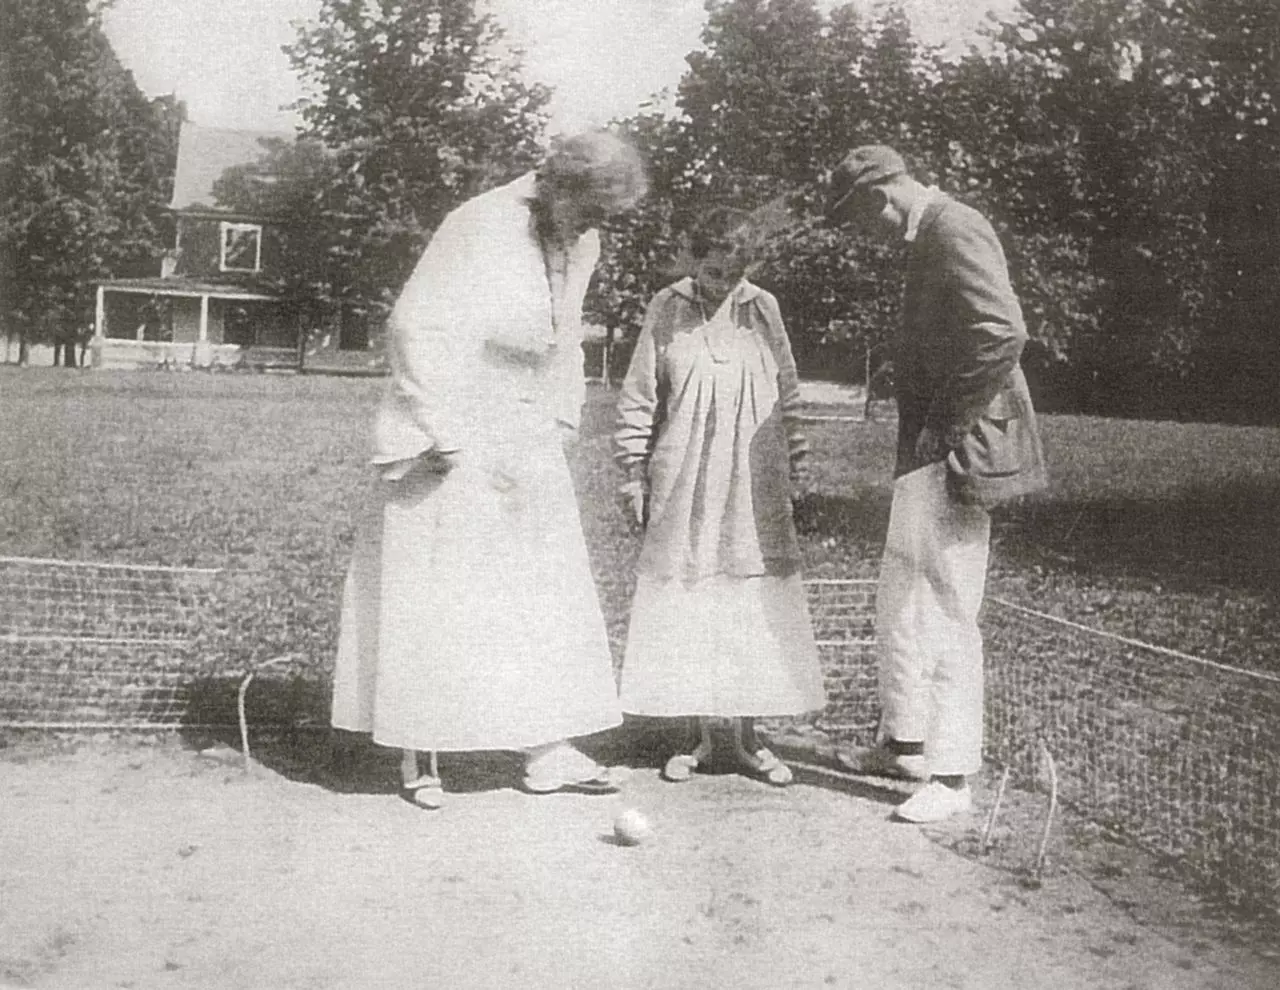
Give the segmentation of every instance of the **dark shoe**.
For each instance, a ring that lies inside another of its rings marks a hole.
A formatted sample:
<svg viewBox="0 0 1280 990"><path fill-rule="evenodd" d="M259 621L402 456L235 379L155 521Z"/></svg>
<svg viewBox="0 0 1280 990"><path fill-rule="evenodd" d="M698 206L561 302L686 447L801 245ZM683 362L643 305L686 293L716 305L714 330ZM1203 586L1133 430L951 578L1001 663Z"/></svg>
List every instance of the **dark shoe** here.
<svg viewBox="0 0 1280 990"><path fill-rule="evenodd" d="M901 755L882 745L871 748L853 751L837 751L836 758L841 767L857 775L877 776L895 779L922 781L930 779L926 760L923 755Z"/></svg>
<svg viewBox="0 0 1280 990"><path fill-rule="evenodd" d="M777 787L785 787L792 783L794 778L791 770L768 749L761 745L755 731L755 718L744 717L732 719L732 733L733 753L736 763L747 775L755 777Z"/></svg>

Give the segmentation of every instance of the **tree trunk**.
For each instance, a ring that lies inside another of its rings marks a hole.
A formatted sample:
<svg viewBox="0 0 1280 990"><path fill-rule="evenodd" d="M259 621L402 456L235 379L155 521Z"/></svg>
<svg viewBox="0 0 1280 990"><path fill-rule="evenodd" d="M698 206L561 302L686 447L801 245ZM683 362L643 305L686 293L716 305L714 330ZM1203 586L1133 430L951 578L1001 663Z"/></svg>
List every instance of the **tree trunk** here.
<svg viewBox="0 0 1280 990"><path fill-rule="evenodd" d="M614 335L615 331L611 324L606 327L606 335L604 343L602 360L603 364L602 371L602 378L606 389L612 388L611 371Z"/></svg>
<svg viewBox="0 0 1280 990"><path fill-rule="evenodd" d="M296 350L297 372L301 374L305 373L306 351L308 342L307 323L301 313L296 313L295 318Z"/></svg>
<svg viewBox="0 0 1280 990"><path fill-rule="evenodd" d="M864 420L873 421L872 389L873 385L872 360L871 361L872 348L869 346L865 348L864 370L865 393L864 400Z"/></svg>
<svg viewBox="0 0 1280 990"><path fill-rule="evenodd" d="M19 358L18 363L20 367L28 367L30 358L30 346L25 332L21 332L19 339Z"/></svg>

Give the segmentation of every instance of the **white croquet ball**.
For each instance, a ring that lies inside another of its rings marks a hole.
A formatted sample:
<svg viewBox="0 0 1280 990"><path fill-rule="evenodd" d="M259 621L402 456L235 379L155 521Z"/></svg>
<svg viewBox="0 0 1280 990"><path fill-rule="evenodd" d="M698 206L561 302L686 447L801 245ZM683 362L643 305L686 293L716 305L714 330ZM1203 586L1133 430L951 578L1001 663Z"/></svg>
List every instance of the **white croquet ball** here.
<svg viewBox="0 0 1280 990"><path fill-rule="evenodd" d="M619 842L625 845L638 845L650 838L653 831L651 823L638 809L628 808L619 813L615 819L613 825L615 835Z"/></svg>

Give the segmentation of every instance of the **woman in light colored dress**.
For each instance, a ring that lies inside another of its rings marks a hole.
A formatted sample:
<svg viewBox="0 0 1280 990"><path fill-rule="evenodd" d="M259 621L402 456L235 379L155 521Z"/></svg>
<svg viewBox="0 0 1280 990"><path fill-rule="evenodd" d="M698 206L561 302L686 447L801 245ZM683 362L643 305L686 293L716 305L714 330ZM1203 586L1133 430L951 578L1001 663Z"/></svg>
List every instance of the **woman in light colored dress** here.
<svg viewBox="0 0 1280 990"><path fill-rule="evenodd" d="M733 759L742 770L780 786L791 782L791 771L755 739L754 716L798 715L825 707L825 693L803 585L791 504L792 482L808 449L794 414L799 395L795 365L776 299L746 279L747 257L736 246L745 215L724 209L711 213L693 234L689 245L696 273L660 291L649 305L619 401L616 456L628 479L623 488L629 513L645 529L620 687L623 712L648 716L699 716L701 741L693 751L672 756L663 771L668 780L684 780L713 757L712 720L730 720Z"/></svg>
<svg viewBox="0 0 1280 990"><path fill-rule="evenodd" d="M577 426L584 397L581 306L599 251L598 223L642 194L645 181L638 157L623 141L602 131L561 141L538 170L469 201L444 219L390 314L388 332L392 377L376 417L373 461L380 473L377 495L358 537L345 588L333 693L332 724L402 750L403 796L427 808L440 806L443 788L436 761L437 750L515 750L525 754L524 787L538 793L570 788L601 793L617 789L614 777L568 741L621 723L610 652L562 443ZM431 756L425 774L418 756Z"/></svg>

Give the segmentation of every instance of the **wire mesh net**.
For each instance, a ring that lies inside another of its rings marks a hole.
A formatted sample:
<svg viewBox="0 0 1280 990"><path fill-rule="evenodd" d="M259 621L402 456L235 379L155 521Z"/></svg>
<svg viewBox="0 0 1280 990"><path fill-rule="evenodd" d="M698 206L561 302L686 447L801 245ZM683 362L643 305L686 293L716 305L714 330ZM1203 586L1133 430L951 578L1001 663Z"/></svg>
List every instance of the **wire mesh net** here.
<svg viewBox="0 0 1280 990"><path fill-rule="evenodd" d="M0 557L0 726L42 728L126 727L176 725L184 718L192 665L190 650L200 618L214 589L215 571Z"/></svg>
<svg viewBox="0 0 1280 990"><path fill-rule="evenodd" d="M1280 914L1280 676L1216 663L1076 624L996 598L988 598L982 618L986 657L984 757L997 768L1008 767L1015 787L1044 789L1042 745L1054 758L1059 800L1076 814L1148 850L1167 857L1228 901ZM865 745L873 741L879 717L874 630L874 581L809 582L810 607L827 674L828 708L813 726L836 745ZM782 724L783 731L795 735L795 727Z"/></svg>
<svg viewBox="0 0 1280 990"><path fill-rule="evenodd" d="M829 737L845 742L869 743L874 736L879 718L875 659L874 604L875 582L870 580L812 580L806 583L810 613L824 671L828 706L813 723L813 727ZM789 728L794 733L798 727L793 721Z"/></svg>
<svg viewBox="0 0 1280 990"><path fill-rule="evenodd" d="M996 599L988 599L982 619L986 644L986 756L993 765L1009 767L1014 785L1037 786L1042 743L1055 758L1060 800L1091 821L1178 862L1229 899L1280 912L1280 676L1230 667L1093 630ZM314 586L279 599L297 602L298 612L287 612L258 579L240 584L213 571L77 564L0 558L0 726L169 726L236 722L236 689L248 668L238 660L266 636L270 641L259 661L294 648L291 662L263 667L249 694L249 722L258 727L325 723L338 574L323 583L332 596L316 599ZM807 581L811 617L825 669L829 705L818 717L771 724L786 734L840 745L872 742L879 717L874 631L874 580ZM625 633L625 617L613 615L614 638Z"/></svg>
<svg viewBox="0 0 1280 990"><path fill-rule="evenodd" d="M1056 761L1060 800L1083 816L1148 849L1171 858L1231 900L1280 908L1280 676L1219 664L1089 629L998 600L988 602L984 622L987 647L986 758L1011 768L1015 780L1034 783L1040 770L1036 747L1042 740Z"/></svg>

